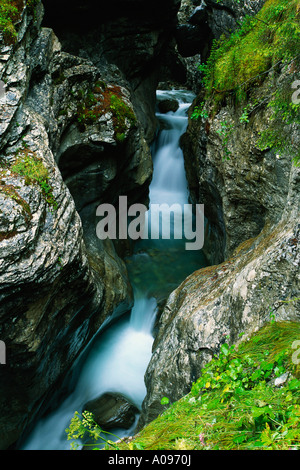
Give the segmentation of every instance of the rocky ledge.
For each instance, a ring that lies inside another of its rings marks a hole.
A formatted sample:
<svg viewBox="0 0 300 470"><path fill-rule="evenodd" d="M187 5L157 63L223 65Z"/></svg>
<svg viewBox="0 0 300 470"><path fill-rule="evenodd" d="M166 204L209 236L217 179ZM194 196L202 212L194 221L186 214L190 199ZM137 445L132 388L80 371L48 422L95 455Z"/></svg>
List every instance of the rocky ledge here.
<svg viewBox="0 0 300 470"><path fill-rule="evenodd" d="M80 353L104 323L129 310L133 303L132 292L125 266L111 241L101 241L96 236L96 208L99 203L114 203L119 194L126 195L132 200L146 200L148 187L152 174L152 163L148 145L132 104L130 92L119 78L122 74L114 67L117 83L112 81L89 60L64 52L58 39L51 28L42 28L43 7L39 2L34 10L23 9L17 27L17 40L12 44L5 45L1 41L0 60L0 78L6 83L6 91L0 102L0 134L1 140L0 177L0 337L6 347L6 365L1 367L0 394L0 448L4 449L15 443L26 427L31 423L47 402L47 395L61 382Z"/></svg>
<svg viewBox="0 0 300 470"><path fill-rule="evenodd" d="M206 216L208 221L204 249L212 265L191 274L170 296L159 321L158 332L154 342L152 358L146 372L147 394L138 428L148 423L162 412L161 398L166 395L172 403L190 391L192 383L201 375L201 369L220 349L222 343L236 344L271 320L299 320L300 304L300 227L299 223L300 197L299 189L300 177L300 168L293 164L290 154L275 155L270 149L260 150L257 145L258 135L269 126L270 112L267 92L269 83L291 83L297 71L284 69L275 78L272 74L253 92L260 104L247 123L240 123L241 110L229 103L221 105L217 113L205 106L202 118L190 120L188 130L182 140L191 195L194 202L204 203ZM299 141L299 129L294 125L290 125L288 134L293 142ZM223 131L225 122L227 131L225 145ZM200 95L193 105L204 99Z"/></svg>

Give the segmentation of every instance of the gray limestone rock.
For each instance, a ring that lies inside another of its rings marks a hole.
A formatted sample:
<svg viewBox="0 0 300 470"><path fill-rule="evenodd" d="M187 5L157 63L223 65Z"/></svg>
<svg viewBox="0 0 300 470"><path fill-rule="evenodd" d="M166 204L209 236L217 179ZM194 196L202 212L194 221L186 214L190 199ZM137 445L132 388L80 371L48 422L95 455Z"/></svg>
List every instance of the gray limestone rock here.
<svg viewBox="0 0 300 470"><path fill-rule="evenodd" d="M106 393L90 401L84 405L83 409L92 413L96 422L102 429L107 430L115 428L121 428L128 429L135 423L136 416L139 411L135 405L133 404L122 395L115 393Z"/></svg>
<svg viewBox="0 0 300 470"><path fill-rule="evenodd" d="M234 345L239 342L239 333L244 333L243 340L270 320L273 314L276 321L285 320L299 321L300 305L299 301L300 283L299 271L300 261L299 191L298 194L298 206L292 214L284 214L279 223L265 228L258 236L245 242L223 263L197 271L188 277L170 296L159 321L158 332L153 348L153 354L145 376L147 391L139 424L139 428L148 423L164 410L160 402L162 396L167 396L171 402L176 401L190 391L193 382L200 376L202 367L210 360L213 354L217 354L223 341ZM299 170L293 169L290 177L291 189L299 178Z"/></svg>
<svg viewBox="0 0 300 470"><path fill-rule="evenodd" d="M159 401L166 395L172 403L190 391L193 382L200 376L202 367L218 352L222 343L238 344L241 332L243 340L273 318L277 321L286 320L300 321L300 227L299 223L300 197L300 168L293 164L291 155L285 153L281 157L269 149L259 150L257 143L258 134L267 127L269 122L268 93L270 82L274 85L274 76L269 76L261 86L253 90L255 97L262 103L246 124L240 122L241 109L224 104L214 116L206 109L210 117L191 120L186 134L182 140L188 180L194 202L203 203L208 221L205 250L210 257L211 265L192 274L170 295L159 321L158 330L153 347L153 354L145 376L147 391L138 428L149 422L164 410ZM225 150L219 131L225 122L230 130L226 146L230 153L230 159L223 158L228 154ZM293 76L283 69L276 79L282 82L293 82ZM290 124L290 134L295 143L299 138L299 128Z"/></svg>
<svg viewBox="0 0 300 470"><path fill-rule="evenodd" d="M66 375L77 357L104 323L132 308L133 298L126 267L112 242L99 240L96 235L96 206L102 202L114 203L119 195L126 195L133 200L146 200L148 186L152 173L152 163L149 148L144 136L144 131L137 120L124 120L122 142L116 138L114 113L98 112L92 122L86 122L83 130L78 119L80 105L84 104L87 113L99 103L83 101L99 80L104 88L110 85L133 115L134 111L128 90L108 81L94 64L87 59L76 57L63 51L59 41L51 29L40 27L44 9L39 5L34 20L25 10L18 28L18 42L13 46L0 45L0 77L6 84L5 96L0 99L0 338L6 345L7 363L0 371L0 448L5 449L17 441L20 435L47 403L46 396Z"/></svg>

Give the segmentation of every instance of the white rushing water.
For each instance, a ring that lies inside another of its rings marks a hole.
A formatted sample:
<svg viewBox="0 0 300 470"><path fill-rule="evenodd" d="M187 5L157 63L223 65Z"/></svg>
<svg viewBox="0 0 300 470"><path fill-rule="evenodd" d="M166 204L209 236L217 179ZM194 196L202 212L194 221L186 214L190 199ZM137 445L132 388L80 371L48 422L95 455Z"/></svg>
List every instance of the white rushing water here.
<svg viewBox="0 0 300 470"><path fill-rule="evenodd" d="M140 409L146 393L144 375L150 359L153 340L152 333L157 306L153 293L167 290L171 291L174 282L174 287L191 272L199 267L199 260L195 254L189 259L184 252L183 244L172 246L171 242L163 247L171 247L172 256L168 259L165 252L159 252L151 257L150 253L157 245L157 241L147 240L141 242L140 248L132 258L129 267L129 273L133 273L131 279L135 293L135 302L129 318L123 318L111 326L94 341L89 353L81 367L73 392L56 409L39 421L23 445L21 449L44 450L61 450L71 448L65 432L75 411L81 412L84 404L106 392L118 392L127 397ZM158 100L166 98L178 99L180 105L178 110L164 115L158 114L159 119L165 123L166 129L161 131L153 147L154 169L153 179L150 188L150 203L184 204L188 203L188 192L182 152L179 146L179 140L187 125L187 110L193 98L191 92L175 91L157 91ZM171 279L170 270L174 275L174 268L182 271L178 279ZM119 430L114 431L121 437L132 433L133 429L125 431ZM174 265L175 261L180 262L178 266ZM142 267L139 272L139 262Z"/></svg>

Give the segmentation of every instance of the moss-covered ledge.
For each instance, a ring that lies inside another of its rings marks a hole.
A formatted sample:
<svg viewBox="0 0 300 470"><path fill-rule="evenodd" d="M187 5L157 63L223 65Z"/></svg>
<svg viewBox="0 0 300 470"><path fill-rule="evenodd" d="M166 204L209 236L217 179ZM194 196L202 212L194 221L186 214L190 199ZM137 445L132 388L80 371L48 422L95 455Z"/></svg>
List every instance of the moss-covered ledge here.
<svg viewBox="0 0 300 470"><path fill-rule="evenodd" d="M201 377L193 384L190 392L178 401L171 404L168 397L160 396L165 409L160 415L137 434L131 437L118 440L108 433L104 433L105 450L258 450L287 450L300 448L300 358L300 324L296 322L272 322L260 329L247 340L242 339L234 346L229 346L225 341L219 354L214 357L202 371ZM99 427L95 425L92 415L82 417L77 413L67 429L68 437L76 449L75 437L79 434L85 444L85 448L98 449L101 442L99 438Z"/></svg>
<svg viewBox="0 0 300 470"><path fill-rule="evenodd" d="M36 6L40 3L41 0L2 0L0 7L0 32L2 32L3 37L5 44L9 45L13 45L17 42L18 32L18 23L22 16L25 7L27 7L27 11L30 15L34 15Z"/></svg>

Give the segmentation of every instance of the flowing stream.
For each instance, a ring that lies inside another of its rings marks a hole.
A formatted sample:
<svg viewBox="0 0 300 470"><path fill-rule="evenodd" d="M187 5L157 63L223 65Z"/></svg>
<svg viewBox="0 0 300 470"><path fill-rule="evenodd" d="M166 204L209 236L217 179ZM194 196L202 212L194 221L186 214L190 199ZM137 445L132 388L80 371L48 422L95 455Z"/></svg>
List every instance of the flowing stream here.
<svg viewBox="0 0 300 470"><path fill-rule="evenodd" d="M207 264L202 251L186 251L184 239L149 239L136 242L134 253L127 261L129 276L133 287L135 299L132 311L97 336L84 355L84 361L78 361L76 375L77 379L69 396L61 402L45 417L39 420L21 448L35 450L60 450L69 449L70 445L65 432L75 411L81 412L84 404L106 392L117 392L128 398L140 409L146 393L144 375L151 356L153 337L153 332L158 306L189 274ZM152 150L154 165L153 179L150 186L150 208L147 215L151 222L151 204L188 204L188 192L182 152L179 145L179 141L187 126L187 111L194 97L192 93L183 90L157 91L157 100L168 99L176 99L179 103L179 110L164 114L156 113L161 125ZM139 415L130 430L117 429L112 431L120 437L132 435ZM151 226L153 233L161 228Z"/></svg>

